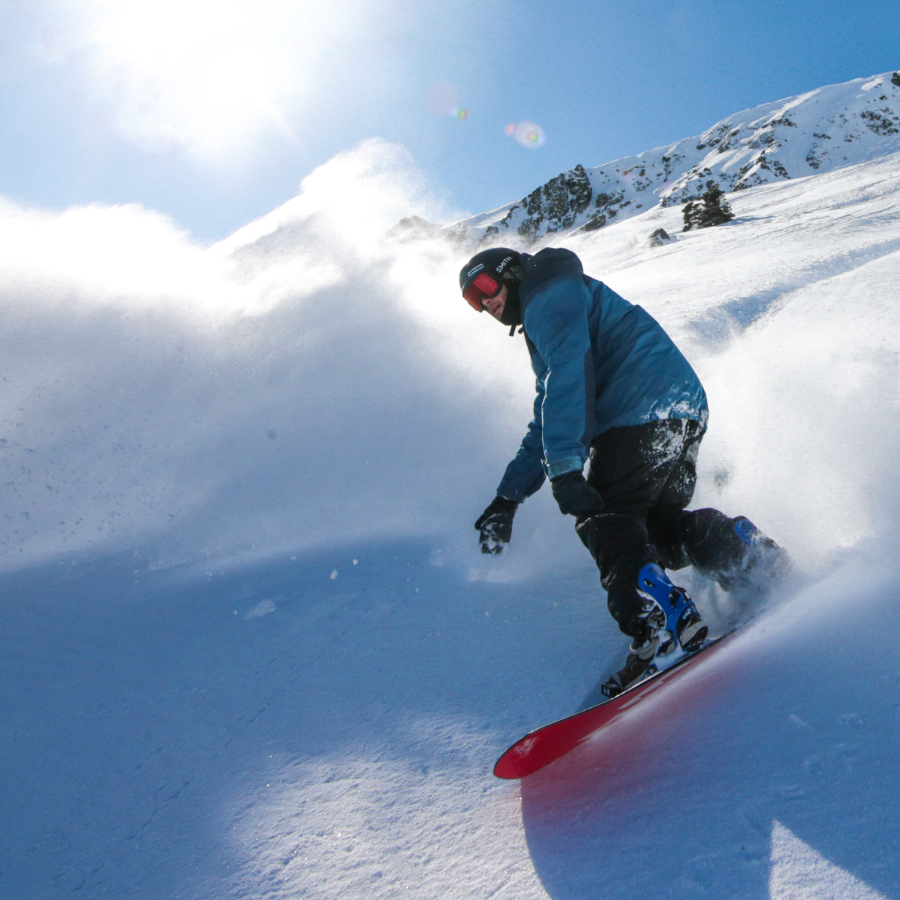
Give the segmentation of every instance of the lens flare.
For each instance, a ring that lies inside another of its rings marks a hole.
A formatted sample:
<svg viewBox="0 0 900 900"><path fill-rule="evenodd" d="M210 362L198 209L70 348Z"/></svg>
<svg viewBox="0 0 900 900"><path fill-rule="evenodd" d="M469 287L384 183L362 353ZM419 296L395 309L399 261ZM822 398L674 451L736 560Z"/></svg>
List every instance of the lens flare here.
<svg viewBox="0 0 900 900"><path fill-rule="evenodd" d="M511 136L515 135L516 127L515 123L508 123L505 129L505 133L507 136Z"/></svg>
<svg viewBox="0 0 900 900"><path fill-rule="evenodd" d="M520 123L514 128L513 135L518 142L523 146L529 148L534 148L543 146L546 140L545 135L541 127L535 123L530 121L525 121ZM508 127L506 132L509 133Z"/></svg>
<svg viewBox="0 0 900 900"><path fill-rule="evenodd" d="M459 114L466 111L460 109L458 93L454 87L446 83L438 83L429 90L426 97L426 106L434 115L461 118L466 118Z"/></svg>

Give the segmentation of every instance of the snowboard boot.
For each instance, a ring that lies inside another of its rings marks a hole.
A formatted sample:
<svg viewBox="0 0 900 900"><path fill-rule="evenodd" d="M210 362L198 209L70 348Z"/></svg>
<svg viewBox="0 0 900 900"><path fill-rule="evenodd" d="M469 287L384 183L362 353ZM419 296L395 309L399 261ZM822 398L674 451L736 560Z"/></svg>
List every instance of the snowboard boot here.
<svg viewBox="0 0 900 900"><path fill-rule="evenodd" d="M638 575L638 594L644 603L638 618L638 631L633 640L625 665L602 686L601 690L608 697L613 697L665 666L656 661L674 651L676 642L684 652L690 653L700 649L707 637L708 629L686 591L672 584L662 568L652 562L642 567Z"/></svg>
<svg viewBox="0 0 900 900"><path fill-rule="evenodd" d="M612 676L600 689L608 697L613 697L656 670L654 662L660 651L662 636L668 637L665 612L656 600L641 590L636 590L637 595L641 603L640 611L631 619L630 628L634 629L633 638L625 664L621 669Z"/></svg>
<svg viewBox="0 0 900 900"><path fill-rule="evenodd" d="M690 614L678 620L676 638L680 647L687 652L692 652L700 649L708 634L708 628L702 620L695 608Z"/></svg>
<svg viewBox="0 0 900 900"><path fill-rule="evenodd" d="M740 516L733 519L714 509L702 509L683 514L683 524L680 530L680 537L689 561L702 573L716 580L724 590L736 592L747 597L763 595L775 587L788 574L791 564L787 552L745 517Z"/></svg>
<svg viewBox="0 0 900 900"><path fill-rule="evenodd" d="M648 626L644 635L633 639L625 665L602 685L601 690L606 697L614 697L638 681L646 675L651 674L656 670L654 661L659 651L660 643L660 637L659 630Z"/></svg>
<svg viewBox="0 0 900 900"><path fill-rule="evenodd" d="M763 533L745 517L741 516L734 520L733 531L741 543L741 551L737 560L731 567L719 573L717 580L724 589L732 591L736 590L745 594L763 594L770 590L786 577L791 565L787 552L774 541Z"/></svg>

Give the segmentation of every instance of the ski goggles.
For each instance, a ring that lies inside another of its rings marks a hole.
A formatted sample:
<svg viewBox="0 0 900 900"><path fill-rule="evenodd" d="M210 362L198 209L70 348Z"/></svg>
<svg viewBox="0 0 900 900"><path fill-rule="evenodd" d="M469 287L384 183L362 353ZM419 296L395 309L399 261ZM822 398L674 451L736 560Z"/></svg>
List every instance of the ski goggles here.
<svg viewBox="0 0 900 900"><path fill-rule="evenodd" d="M503 287L502 282L486 272L482 271L463 289L463 297L478 312L483 312L483 301L497 296Z"/></svg>

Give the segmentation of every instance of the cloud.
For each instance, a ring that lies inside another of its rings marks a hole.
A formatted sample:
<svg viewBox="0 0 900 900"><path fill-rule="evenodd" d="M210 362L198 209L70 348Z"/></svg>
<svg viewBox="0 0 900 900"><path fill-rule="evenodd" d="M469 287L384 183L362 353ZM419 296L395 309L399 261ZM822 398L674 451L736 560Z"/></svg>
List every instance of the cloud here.
<svg viewBox="0 0 900 900"><path fill-rule="evenodd" d="M521 394L517 420L528 416L531 383L521 348L485 317L474 315L458 294L455 277L466 251L446 242L395 243L384 236L401 215L431 214L416 170L403 148L371 140L312 172L296 199L211 249L195 244L166 218L138 207L82 207L55 214L0 202L0 360L0 477L7 488L0 523L0 555L7 565L69 553L108 552L152 545L159 561L249 551L253 544L268 551L377 536L424 535L450 529L470 539L471 519L493 494L497 468L472 464L483 453L502 461L511 447L490 448L509 416L496 408L496 395ZM477 451L472 443L471 422L478 422ZM449 491L472 480L476 487Z"/></svg>

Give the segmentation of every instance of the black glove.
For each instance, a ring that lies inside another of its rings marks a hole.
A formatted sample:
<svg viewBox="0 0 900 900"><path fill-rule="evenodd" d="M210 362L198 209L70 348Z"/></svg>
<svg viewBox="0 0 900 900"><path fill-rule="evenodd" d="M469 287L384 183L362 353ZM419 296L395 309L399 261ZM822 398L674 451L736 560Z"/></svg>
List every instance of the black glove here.
<svg viewBox="0 0 900 900"><path fill-rule="evenodd" d="M482 553L489 554L496 554L501 552L503 548L511 539L512 525L518 503L498 495L485 510L475 523L475 529L480 531L480 541Z"/></svg>
<svg viewBox="0 0 900 900"><path fill-rule="evenodd" d="M552 492L563 514L570 514L581 519L595 515L601 512L604 506L602 498L595 488L588 484L580 471L572 471L556 478L551 481Z"/></svg>

